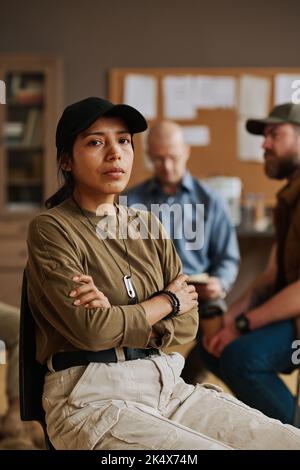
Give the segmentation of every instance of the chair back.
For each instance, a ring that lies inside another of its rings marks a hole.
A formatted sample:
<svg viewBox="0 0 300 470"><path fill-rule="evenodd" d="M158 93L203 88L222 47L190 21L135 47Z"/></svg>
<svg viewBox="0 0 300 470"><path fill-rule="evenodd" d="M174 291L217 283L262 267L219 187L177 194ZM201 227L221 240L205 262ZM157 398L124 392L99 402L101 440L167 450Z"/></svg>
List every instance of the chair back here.
<svg viewBox="0 0 300 470"><path fill-rule="evenodd" d="M41 365L36 359L36 346L35 323L28 303L27 286L26 272L24 271L23 277L21 303L20 321L19 368L20 405L20 412L22 421L39 421L45 429L45 414L42 405L42 397L44 381L44 377L46 372L46 367Z"/></svg>

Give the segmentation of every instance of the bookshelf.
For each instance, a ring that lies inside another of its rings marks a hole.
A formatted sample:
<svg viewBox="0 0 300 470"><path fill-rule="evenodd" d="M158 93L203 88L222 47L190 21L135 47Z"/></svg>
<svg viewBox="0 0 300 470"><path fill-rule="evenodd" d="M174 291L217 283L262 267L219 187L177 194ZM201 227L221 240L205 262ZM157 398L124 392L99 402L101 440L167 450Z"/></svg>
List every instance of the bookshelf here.
<svg viewBox="0 0 300 470"><path fill-rule="evenodd" d="M4 81L6 85L6 103L4 111L3 143L4 174L5 178L3 190L4 212L21 211L41 208L43 201L43 163L46 153L44 137L44 117L46 96L45 83L45 73L40 71L18 70L7 69L4 75ZM30 183L34 180L35 184Z"/></svg>
<svg viewBox="0 0 300 470"><path fill-rule="evenodd" d="M55 129L58 118L62 110L62 65L60 59L53 57L34 55L0 55L0 79L5 83L6 95L5 104L0 104L0 301L7 302L15 305L19 304L22 271L26 263L27 256L26 245L26 236L28 223L36 213L42 210L45 199L57 189L57 174L55 162Z"/></svg>

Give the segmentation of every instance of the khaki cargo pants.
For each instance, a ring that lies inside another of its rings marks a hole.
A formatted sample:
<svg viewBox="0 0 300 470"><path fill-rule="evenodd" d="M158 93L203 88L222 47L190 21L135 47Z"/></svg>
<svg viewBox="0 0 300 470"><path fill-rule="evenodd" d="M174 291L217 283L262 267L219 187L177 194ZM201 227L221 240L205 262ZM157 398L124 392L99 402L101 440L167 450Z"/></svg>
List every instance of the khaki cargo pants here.
<svg viewBox="0 0 300 470"><path fill-rule="evenodd" d="M184 364L184 359L180 354L174 353L169 355L164 354L145 359L107 364L91 363L87 366L74 367L58 372L50 372L46 375L43 400L46 416L49 437L56 449L91 449L124 450L141 449L156 450L241 449L300 449L300 430L267 417L258 411L250 408L230 395L224 393L217 387L205 384L196 386L188 385L179 377Z"/></svg>

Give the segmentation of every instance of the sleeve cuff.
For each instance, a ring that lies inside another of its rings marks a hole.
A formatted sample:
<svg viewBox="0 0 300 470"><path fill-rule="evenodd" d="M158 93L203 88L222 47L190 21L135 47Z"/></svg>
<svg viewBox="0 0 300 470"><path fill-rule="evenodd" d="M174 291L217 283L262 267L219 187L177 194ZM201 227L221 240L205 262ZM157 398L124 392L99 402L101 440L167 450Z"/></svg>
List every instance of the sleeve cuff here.
<svg viewBox="0 0 300 470"><path fill-rule="evenodd" d="M150 338L148 345L148 347L152 347L154 348L161 349L166 347L171 344L172 340L174 336L174 326L172 320L160 320L162 321L156 323L152 328L156 335L155 337Z"/></svg>
<svg viewBox="0 0 300 470"><path fill-rule="evenodd" d="M134 305L119 306L119 307L123 313L124 319L124 333L122 342L121 347L140 348L145 349L148 345L150 338L152 330L151 326L147 320L144 309L140 304L133 306Z"/></svg>

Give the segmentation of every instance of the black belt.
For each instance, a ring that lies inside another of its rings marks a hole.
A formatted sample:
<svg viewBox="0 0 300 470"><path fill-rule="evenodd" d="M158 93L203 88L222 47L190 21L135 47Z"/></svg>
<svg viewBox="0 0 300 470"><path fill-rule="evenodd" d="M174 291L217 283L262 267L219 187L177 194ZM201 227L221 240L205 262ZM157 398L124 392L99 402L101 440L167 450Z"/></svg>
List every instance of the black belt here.
<svg viewBox="0 0 300 470"><path fill-rule="evenodd" d="M80 350L81 351L63 352L57 353L52 356L52 366L55 371L60 371L72 367L76 366L87 365L92 362L101 363L114 363L118 362L117 356L114 348L109 350L99 351L96 352ZM126 360L142 359L150 356L159 354L159 350L154 348L146 349L123 348Z"/></svg>

